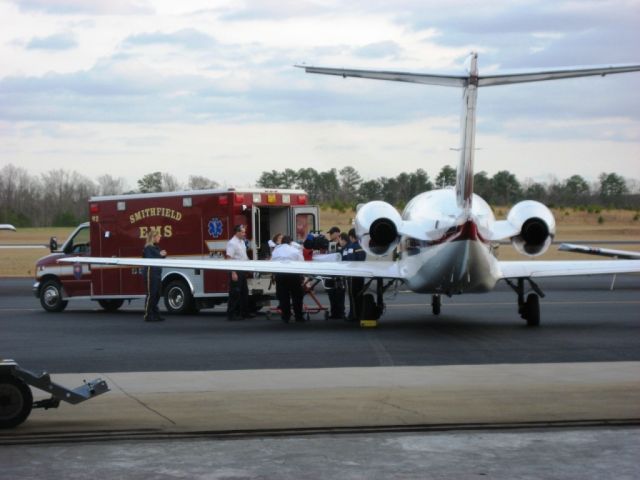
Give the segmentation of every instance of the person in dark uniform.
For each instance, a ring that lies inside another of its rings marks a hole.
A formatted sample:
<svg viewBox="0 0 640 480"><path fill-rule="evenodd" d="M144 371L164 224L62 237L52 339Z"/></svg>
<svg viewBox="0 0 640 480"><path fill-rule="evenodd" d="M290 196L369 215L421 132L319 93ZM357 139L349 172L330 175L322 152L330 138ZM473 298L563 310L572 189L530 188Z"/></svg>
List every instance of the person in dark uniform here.
<svg viewBox="0 0 640 480"><path fill-rule="evenodd" d="M349 294L350 306L349 310L348 321L356 322L360 320L362 315L362 291L364 287L364 279L360 277L348 277L347 285ZM349 242L343 252L343 261L366 261L366 253L362 248L357 239L355 229L351 228L348 234Z"/></svg>
<svg viewBox="0 0 640 480"><path fill-rule="evenodd" d="M162 267L153 266L155 267L144 267L143 272L146 292L144 322L153 322L165 320L159 315L158 302L161 295L162 284L161 280L162 274ZM143 258L164 258L168 253L164 250L160 250L158 245L162 237L159 231L151 228L147 234L145 246L143 250Z"/></svg>
<svg viewBox="0 0 640 480"><path fill-rule="evenodd" d="M324 284L329 298L330 306L330 314L329 318L334 319L345 319L345 291L343 279L340 277L326 279ZM327 233L329 234L329 241L336 244L336 252L342 254L343 247L340 242L341 232L337 226L333 226Z"/></svg>

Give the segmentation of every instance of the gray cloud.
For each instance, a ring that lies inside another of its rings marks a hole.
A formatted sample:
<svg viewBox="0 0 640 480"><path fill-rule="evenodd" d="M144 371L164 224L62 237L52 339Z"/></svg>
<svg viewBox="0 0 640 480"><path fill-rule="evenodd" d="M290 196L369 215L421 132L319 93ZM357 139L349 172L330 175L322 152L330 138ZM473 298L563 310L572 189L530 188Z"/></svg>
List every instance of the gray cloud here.
<svg viewBox="0 0 640 480"><path fill-rule="evenodd" d="M127 37L123 42L125 46L141 46L161 44L166 45L174 45L189 49L209 49L217 45L216 40L211 36L192 28L184 29L171 33L156 32L150 33L143 33Z"/></svg>
<svg viewBox="0 0 640 480"><path fill-rule="evenodd" d="M402 49L396 42L390 41L384 41L380 42L372 43L353 50L354 55L359 57L370 58L398 57L402 51Z"/></svg>
<svg viewBox="0 0 640 480"><path fill-rule="evenodd" d="M76 47L78 44L73 34L69 32L65 33L59 33L44 37L33 37L26 45L26 49L55 50L68 50Z"/></svg>
<svg viewBox="0 0 640 480"><path fill-rule="evenodd" d="M331 7L325 7L316 2L308 0L247 0L242 3L238 2L232 7L228 7L224 10L220 10L221 19L231 21L244 21L282 19L288 18L316 16L332 12Z"/></svg>
<svg viewBox="0 0 640 480"><path fill-rule="evenodd" d="M80 13L101 15L112 14L146 14L154 12L146 0L119 0L99 1L77 0L10 0L19 7L22 11L41 11L51 14L76 14Z"/></svg>

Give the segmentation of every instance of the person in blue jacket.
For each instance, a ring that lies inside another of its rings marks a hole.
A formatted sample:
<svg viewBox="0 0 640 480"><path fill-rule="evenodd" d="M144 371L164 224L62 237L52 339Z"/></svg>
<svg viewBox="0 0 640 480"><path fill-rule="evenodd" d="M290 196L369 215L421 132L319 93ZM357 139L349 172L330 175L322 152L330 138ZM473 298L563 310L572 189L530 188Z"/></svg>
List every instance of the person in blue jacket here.
<svg viewBox="0 0 640 480"><path fill-rule="evenodd" d="M144 321L149 322L156 322L165 320L159 315L158 302L161 295L162 283L161 279L162 275L162 266L143 267L143 273L145 281L145 288L146 292ZM151 228L147 234L146 241L143 251L143 258L164 258L167 254L166 250L161 250L158 245L162 237L159 231Z"/></svg>
<svg viewBox="0 0 640 480"><path fill-rule="evenodd" d="M360 277L348 277L347 283L350 303L349 314L346 320L353 322L360 321L362 314L362 297L364 286L364 279ZM355 229L351 228L348 234L349 238L349 242L343 251L343 261L366 261L366 253L362 248L357 239Z"/></svg>

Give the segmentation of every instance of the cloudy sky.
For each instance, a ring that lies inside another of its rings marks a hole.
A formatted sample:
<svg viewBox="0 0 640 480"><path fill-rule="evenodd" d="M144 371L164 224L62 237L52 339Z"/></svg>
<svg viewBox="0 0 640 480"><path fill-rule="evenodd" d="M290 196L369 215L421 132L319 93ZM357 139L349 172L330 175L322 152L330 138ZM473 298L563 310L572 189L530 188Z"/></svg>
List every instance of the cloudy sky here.
<svg viewBox="0 0 640 480"><path fill-rule="evenodd" d="M35 174L54 168L75 170L93 178L104 173L124 177L132 188L143 174L158 170L169 172L185 183L190 175L203 175L227 185L251 186L263 170L310 167L322 170L352 165L367 179L423 168L434 177L444 164L456 165L461 91L457 89L306 74L294 64L460 74L470 51L478 51L481 73L540 67L640 63L640 0L503 1L359 0L156 0L0 0L0 167L12 162ZM479 93L476 168L492 174L506 168L522 179L565 178L578 172L593 181L604 170L640 180L640 73L619 75L481 89Z"/></svg>

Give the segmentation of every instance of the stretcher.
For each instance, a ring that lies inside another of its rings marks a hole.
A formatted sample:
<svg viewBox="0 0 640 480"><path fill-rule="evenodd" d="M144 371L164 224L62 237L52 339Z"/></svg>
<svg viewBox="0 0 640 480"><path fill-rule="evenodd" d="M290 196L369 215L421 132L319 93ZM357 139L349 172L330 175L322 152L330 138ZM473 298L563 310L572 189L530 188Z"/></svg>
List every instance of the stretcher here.
<svg viewBox="0 0 640 480"><path fill-rule="evenodd" d="M311 316L320 313L324 313L324 317L325 321L329 319L329 308L323 305L322 305L314 291L318 284L322 282L322 277L304 277L303 286L304 297L303 298L303 314L306 322L311 321ZM266 311L267 319L272 315L276 315L280 316L282 312L278 307L271 307ZM273 277L271 282L275 282L275 277Z"/></svg>

